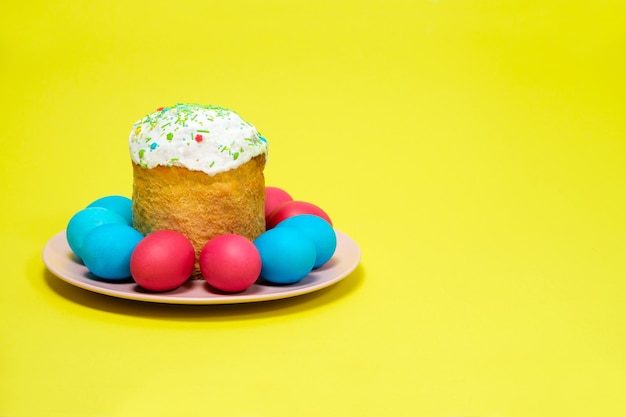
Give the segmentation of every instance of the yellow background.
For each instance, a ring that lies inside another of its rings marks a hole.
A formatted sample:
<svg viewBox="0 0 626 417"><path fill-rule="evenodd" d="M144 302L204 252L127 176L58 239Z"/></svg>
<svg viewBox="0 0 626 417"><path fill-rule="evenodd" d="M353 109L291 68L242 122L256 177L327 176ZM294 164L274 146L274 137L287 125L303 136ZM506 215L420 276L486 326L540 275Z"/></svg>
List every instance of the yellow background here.
<svg viewBox="0 0 626 417"><path fill-rule="evenodd" d="M626 216L626 168L625 3L621 1L279 1L18 1L0 16L1 158L0 417L204 416L243 417L318 416L397 416L488 417L625 415L626 361ZM283 301L228 306L169 306L113 299L69 286L46 271L40 254L49 237L64 229L71 215L95 199L110 194L130 195L132 176L126 142L132 123L146 113L178 101L217 104L235 109L271 142L265 181L326 209L338 229L352 237L363 251L359 269L337 285L319 292Z"/></svg>

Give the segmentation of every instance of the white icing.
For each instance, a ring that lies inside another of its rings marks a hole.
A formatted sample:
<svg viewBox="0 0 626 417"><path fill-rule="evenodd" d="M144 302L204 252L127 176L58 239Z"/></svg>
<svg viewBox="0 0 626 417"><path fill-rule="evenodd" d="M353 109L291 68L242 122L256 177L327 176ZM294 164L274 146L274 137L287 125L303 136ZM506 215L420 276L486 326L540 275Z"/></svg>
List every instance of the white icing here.
<svg viewBox="0 0 626 417"><path fill-rule="evenodd" d="M268 147L265 139L260 136L254 126L244 120L236 113L231 110L215 106L195 104L177 104L177 105L160 109L146 116L135 123L129 137L129 147L132 161L144 168L153 168L157 166L178 166L212 175L235 168L247 162L254 157L263 154L267 155Z"/></svg>

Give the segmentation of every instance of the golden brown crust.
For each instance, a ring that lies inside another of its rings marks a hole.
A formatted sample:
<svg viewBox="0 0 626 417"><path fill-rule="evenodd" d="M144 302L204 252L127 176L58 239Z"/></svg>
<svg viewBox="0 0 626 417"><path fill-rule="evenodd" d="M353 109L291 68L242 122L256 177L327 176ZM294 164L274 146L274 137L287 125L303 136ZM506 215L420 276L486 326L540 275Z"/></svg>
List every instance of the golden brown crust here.
<svg viewBox="0 0 626 417"><path fill-rule="evenodd" d="M133 226L142 233L146 234L159 230L176 230L189 238L196 251L196 268L193 278L199 278L198 257L201 250L208 240L218 235L231 233L241 235L253 240L265 231L264 209L265 187L263 171L265 164L265 155L259 155L237 168L211 176L203 172L190 170L180 167L158 167L146 169L133 163Z"/></svg>

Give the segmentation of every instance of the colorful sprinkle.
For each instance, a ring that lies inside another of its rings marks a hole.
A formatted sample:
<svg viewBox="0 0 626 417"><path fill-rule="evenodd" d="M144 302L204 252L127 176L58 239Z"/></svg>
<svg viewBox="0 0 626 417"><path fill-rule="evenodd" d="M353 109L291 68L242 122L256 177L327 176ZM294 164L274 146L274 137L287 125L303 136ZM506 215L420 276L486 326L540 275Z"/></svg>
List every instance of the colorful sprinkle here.
<svg viewBox="0 0 626 417"><path fill-rule="evenodd" d="M152 168L159 165L168 166L176 165L203 171L211 174L240 165L255 156L267 152L264 138L260 138L254 126L242 120L237 113L219 106L195 104L179 104L168 107L160 107L137 122L133 127L129 140L134 162L143 167ZM203 144L196 148L195 144Z"/></svg>

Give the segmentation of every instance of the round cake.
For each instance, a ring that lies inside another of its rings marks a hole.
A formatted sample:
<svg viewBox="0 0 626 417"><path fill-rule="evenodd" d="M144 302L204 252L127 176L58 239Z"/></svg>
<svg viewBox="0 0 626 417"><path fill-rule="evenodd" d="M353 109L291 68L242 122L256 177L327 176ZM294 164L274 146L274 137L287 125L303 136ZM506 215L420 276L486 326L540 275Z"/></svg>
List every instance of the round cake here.
<svg viewBox="0 0 626 417"><path fill-rule="evenodd" d="M204 245L212 238L224 234L239 234L253 241L265 231L265 184L263 172L266 163L268 147L265 139L261 137L254 126L244 120L234 111L219 106L195 104L176 104L175 106L160 108L137 121L133 126L129 139L129 146L133 169L133 192L132 205L133 227L145 235L158 230L175 230L187 236L194 246L197 260ZM201 277L197 264L193 278Z"/></svg>

